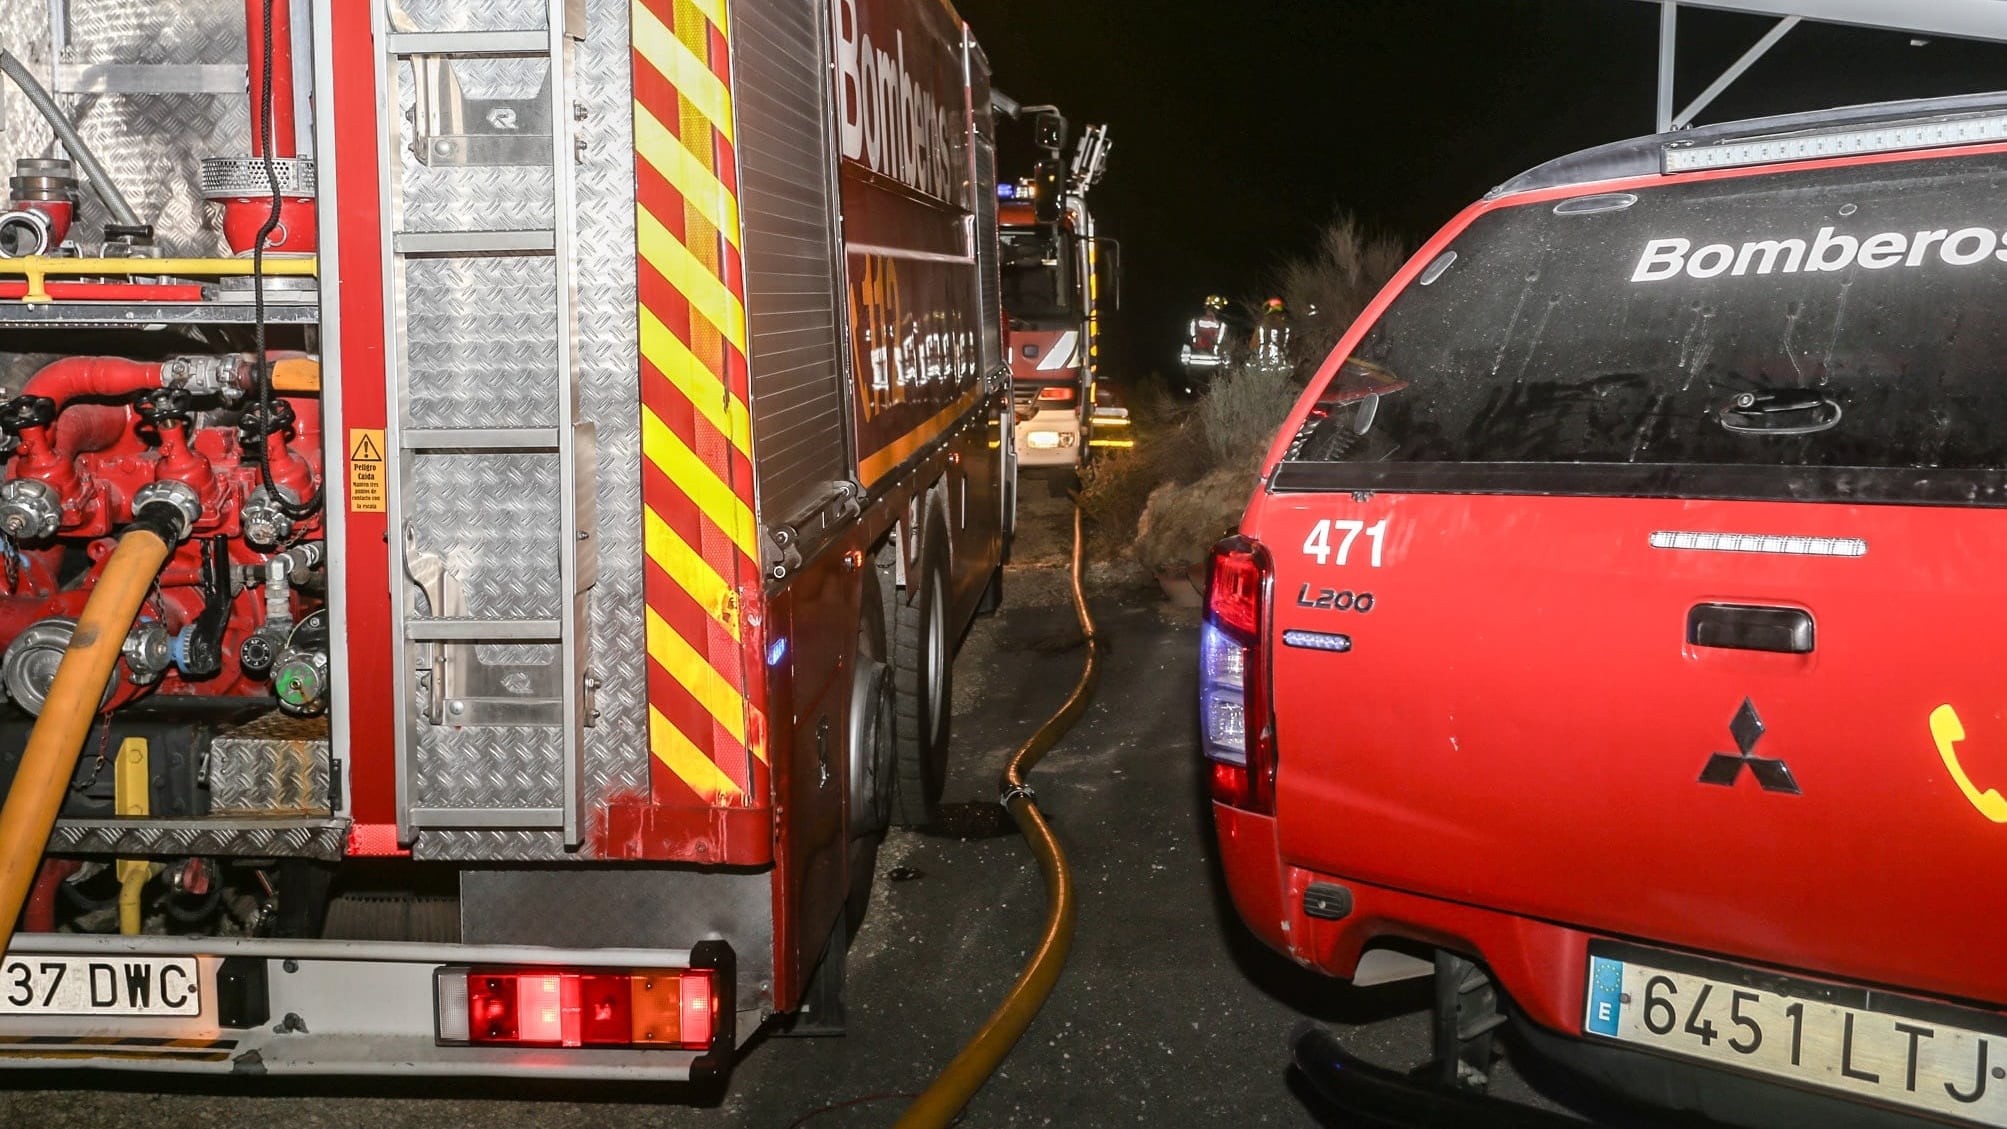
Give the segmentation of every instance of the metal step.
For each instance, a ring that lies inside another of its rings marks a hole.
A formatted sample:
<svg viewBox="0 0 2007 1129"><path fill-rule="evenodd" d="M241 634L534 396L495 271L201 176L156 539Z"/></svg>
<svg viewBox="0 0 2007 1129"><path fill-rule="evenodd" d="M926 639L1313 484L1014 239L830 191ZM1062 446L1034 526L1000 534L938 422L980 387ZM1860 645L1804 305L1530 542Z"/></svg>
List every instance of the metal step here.
<svg viewBox="0 0 2007 1129"><path fill-rule="evenodd" d="M558 428L449 428L445 429L407 429L400 432L400 443L403 450L415 452L467 451L553 452L558 450L560 442Z"/></svg>
<svg viewBox="0 0 2007 1129"><path fill-rule="evenodd" d="M546 30L521 30L398 32L387 36L390 54L405 57L417 55L436 55L466 57L539 57L551 53L551 36Z"/></svg>
<svg viewBox="0 0 2007 1129"><path fill-rule="evenodd" d="M550 229L521 230L442 231L432 232L397 232L392 239L393 251L401 255L430 255L441 256L487 254L550 254L557 249L556 233Z"/></svg>
<svg viewBox="0 0 2007 1129"><path fill-rule="evenodd" d="M405 638L411 642L559 642L562 638L560 621L556 619L451 619L410 619L405 626Z"/></svg>

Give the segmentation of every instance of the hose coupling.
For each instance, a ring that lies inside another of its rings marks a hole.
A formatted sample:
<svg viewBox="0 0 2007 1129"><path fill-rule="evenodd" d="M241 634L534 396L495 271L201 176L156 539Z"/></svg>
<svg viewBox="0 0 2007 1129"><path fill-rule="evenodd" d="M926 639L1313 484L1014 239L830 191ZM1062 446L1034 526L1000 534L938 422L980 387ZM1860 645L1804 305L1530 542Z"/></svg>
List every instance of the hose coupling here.
<svg viewBox="0 0 2007 1129"><path fill-rule="evenodd" d="M241 399L251 383L251 366L247 358L235 355L189 355L173 357L162 363L160 377L163 387L181 390L195 397L214 395L231 402Z"/></svg>
<svg viewBox="0 0 2007 1129"><path fill-rule="evenodd" d="M1001 806L1008 807L1012 801L1022 799L1032 806L1036 807L1037 801L1035 792L1028 784L1017 783L1004 788L1001 793L998 801Z"/></svg>
<svg viewBox="0 0 2007 1129"><path fill-rule="evenodd" d="M288 504L298 511L298 499L294 492L282 486L278 488L278 499L260 485L251 492L240 512L240 525L246 541L255 548L266 550L275 549L284 543L294 530L295 524L286 508Z"/></svg>
<svg viewBox="0 0 2007 1129"><path fill-rule="evenodd" d="M172 480L159 480L141 487L133 497L133 524L148 527L171 545L185 541L202 514L201 501L195 490L184 483Z"/></svg>
<svg viewBox="0 0 2007 1129"><path fill-rule="evenodd" d="M61 515L60 500L54 488L41 480L16 478L0 484L0 533L17 542L36 542L53 536L60 527Z"/></svg>

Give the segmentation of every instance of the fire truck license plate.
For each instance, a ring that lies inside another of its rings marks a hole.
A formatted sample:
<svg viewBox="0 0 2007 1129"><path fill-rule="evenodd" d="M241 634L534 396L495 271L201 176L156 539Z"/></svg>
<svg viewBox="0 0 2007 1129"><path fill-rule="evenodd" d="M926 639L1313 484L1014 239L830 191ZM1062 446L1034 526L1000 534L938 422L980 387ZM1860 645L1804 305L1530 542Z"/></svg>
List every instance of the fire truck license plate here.
<svg viewBox="0 0 2007 1129"><path fill-rule="evenodd" d="M8 956L0 966L0 1016L198 1016L202 1013L198 961L193 958L154 958L142 957L96 958L23 955Z"/></svg>
<svg viewBox="0 0 2007 1129"><path fill-rule="evenodd" d="M1734 982L1735 972L1723 969L1724 980L1603 955L1590 955L1585 1033L1687 1058L1989 1126L2007 1126L2007 1037L1983 1014L1937 1005L1918 1005L1899 1014L1874 1006L1846 1006L1819 997L1840 994L1867 1005L1865 992L1831 992L1808 982L1801 986L1785 978L1765 976L1760 980L1782 992Z"/></svg>

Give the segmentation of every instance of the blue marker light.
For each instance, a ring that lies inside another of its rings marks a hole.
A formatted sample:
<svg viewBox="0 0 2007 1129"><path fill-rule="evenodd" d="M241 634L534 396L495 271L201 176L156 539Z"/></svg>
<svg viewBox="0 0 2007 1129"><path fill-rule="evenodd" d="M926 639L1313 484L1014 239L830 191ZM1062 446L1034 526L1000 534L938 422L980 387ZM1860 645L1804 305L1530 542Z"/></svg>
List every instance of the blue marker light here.
<svg viewBox="0 0 2007 1129"><path fill-rule="evenodd" d="M786 638L782 637L774 640L768 647L766 657L767 663L770 667L778 665L785 657L788 645Z"/></svg>

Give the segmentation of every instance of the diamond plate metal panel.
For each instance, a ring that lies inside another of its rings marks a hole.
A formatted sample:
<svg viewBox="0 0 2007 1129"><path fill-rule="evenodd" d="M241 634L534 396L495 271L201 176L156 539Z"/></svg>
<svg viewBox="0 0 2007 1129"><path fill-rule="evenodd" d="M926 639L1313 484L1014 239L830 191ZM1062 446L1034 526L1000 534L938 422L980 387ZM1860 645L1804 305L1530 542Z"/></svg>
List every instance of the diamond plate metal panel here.
<svg viewBox="0 0 2007 1129"><path fill-rule="evenodd" d="M411 61L399 62L401 135L407 143L402 153L404 203L399 227L409 231L510 230L547 229L552 226L553 179L547 162L541 167L464 167L428 166L418 161L409 144L415 135L416 79ZM541 60L509 59L455 59L452 64L466 97L527 99L538 94L548 68Z"/></svg>
<svg viewBox="0 0 2007 1129"><path fill-rule="evenodd" d="M143 221L155 224L157 245L170 256L223 254L219 218L199 192L199 160L206 156L250 154L249 95L104 95L56 96ZM242 64L246 57L243 5L232 0L180 0L138 5L126 0L69 0L68 40L60 61L75 64ZM47 85L54 83L49 4L13 1L0 6L0 45L22 56ZM25 99L8 82L0 93L0 169L10 169L17 157L55 155L54 137ZM86 190L78 229L94 239L108 216L94 194Z"/></svg>
<svg viewBox="0 0 2007 1129"><path fill-rule="evenodd" d="M407 409L413 427L457 428L555 426L558 418L558 386L555 355L556 319L551 300L555 267L548 257L497 256L482 258L415 258L405 266L406 320L412 375Z"/></svg>
<svg viewBox="0 0 2007 1129"><path fill-rule="evenodd" d="M588 855L566 852L561 832L506 830L465 831L424 831L413 846L413 858L418 861L479 861L502 862L538 861L575 861Z"/></svg>
<svg viewBox="0 0 2007 1129"><path fill-rule="evenodd" d="M554 618L561 612L557 584L557 547L552 534L560 521L558 465L555 454L440 454L430 454L411 461L408 514L422 551L444 555L449 568L460 577L467 615L479 619Z"/></svg>
<svg viewBox="0 0 2007 1129"><path fill-rule="evenodd" d="M413 799L416 807L461 810L518 810L552 808L562 804L563 788L560 731L555 728L523 727L460 728L424 726L414 753L415 773Z"/></svg>
<svg viewBox="0 0 2007 1129"><path fill-rule="evenodd" d="M327 814L330 810L329 723L324 719L294 718L275 712L212 740L207 755L206 779L210 793L210 810L213 815Z"/></svg>
<svg viewBox="0 0 2007 1129"><path fill-rule="evenodd" d="M397 30L426 31L526 30L545 27L545 5L541 0L406 0L400 6L402 19L397 21Z"/></svg>
<svg viewBox="0 0 2007 1129"><path fill-rule="evenodd" d="M294 857L336 861L343 857L350 821L343 819L305 820L206 820L166 821L82 820L59 821L50 837L50 853L132 857Z"/></svg>
<svg viewBox="0 0 2007 1129"><path fill-rule="evenodd" d="M596 491L599 580L593 589L587 664L598 681L596 722L585 734L584 797L590 821L609 796L645 794L648 786L648 738L645 690L646 648L642 583L638 342L636 325L634 175L629 17L626 0L590 0L587 35L575 58L577 97L586 117L575 127L583 143L577 173L576 275L580 288L573 382L582 417L598 426ZM426 738L417 754L427 780L414 782L414 803L422 807L556 807L560 794L556 730L441 730ZM416 837L413 857L436 860L551 861L587 858L598 832L589 825L583 852L567 852L560 832L425 830ZM541 15L516 0L491 5L463 0L427 0L405 6L419 30L541 26ZM527 200L520 169L467 170L489 175L499 198ZM468 386L487 388L471 352L441 363L469 368ZM474 604L473 614L495 616L512 613ZM500 582L496 586L468 599L500 599ZM537 614L556 615L555 589L544 606ZM480 495L469 501L449 504L479 508ZM554 566L538 574L555 583ZM517 514L502 521L537 520ZM440 481L442 495L455 487ZM485 226L509 226L491 218Z"/></svg>

